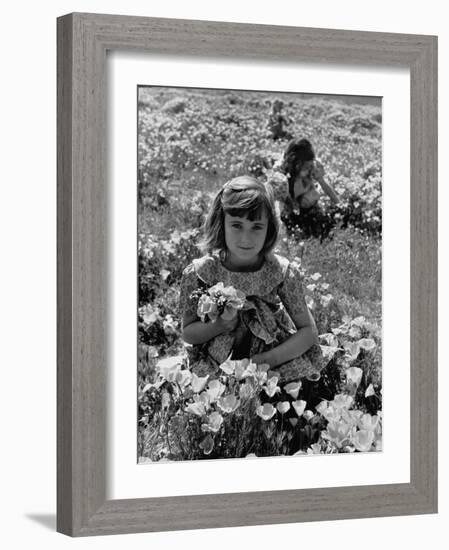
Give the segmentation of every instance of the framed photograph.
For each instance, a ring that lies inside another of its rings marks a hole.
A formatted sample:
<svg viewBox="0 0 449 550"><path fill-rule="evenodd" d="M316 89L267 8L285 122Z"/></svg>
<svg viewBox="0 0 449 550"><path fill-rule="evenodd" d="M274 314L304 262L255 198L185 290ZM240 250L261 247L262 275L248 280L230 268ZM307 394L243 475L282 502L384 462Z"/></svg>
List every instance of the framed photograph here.
<svg viewBox="0 0 449 550"><path fill-rule="evenodd" d="M437 511L437 37L73 13L58 19L58 531L74 536L266 524L426 513ZM394 426L398 410L407 420L403 431Z"/></svg>

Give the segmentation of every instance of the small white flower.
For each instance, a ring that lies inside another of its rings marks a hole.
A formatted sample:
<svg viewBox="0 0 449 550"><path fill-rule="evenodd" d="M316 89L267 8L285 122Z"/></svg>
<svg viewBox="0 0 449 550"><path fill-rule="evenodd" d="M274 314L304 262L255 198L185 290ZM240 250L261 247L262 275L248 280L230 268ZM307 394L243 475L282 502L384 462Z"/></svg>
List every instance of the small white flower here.
<svg viewBox="0 0 449 550"><path fill-rule="evenodd" d="M345 394L338 394L336 395L335 395L334 399L331 403L334 408L339 409L349 409L353 402L353 397L350 396Z"/></svg>
<svg viewBox="0 0 449 550"><path fill-rule="evenodd" d="M276 411L276 410L271 404L267 403L266 402L263 406L259 406L256 410L256 414L264 420L269 420L275 415Z"/></svg>
<svg viewBox="0 0 449 550"><path fill-rule="evenodd" d="M328 402L326 400L322 400L316 407L316 411L321 414L326 410L328 406Z"/></svg>
<svg viewBox="0 0 449 550"><path fill-rule="evenodd" d="M361 348L366 350L369 351L375 348L376 346L376 344L374 340L369 338L364 338L360 340L359 339L358 343L360 347Z"/></svg>
<svg viewBox="0 0 449 550"><path fill-rule="evenodd" d="M304 414L305 408L307 404L306 401L302 400L300 400L292 402L292 405L297 415L300 416Z"/></svg>
<svg viewBox="0 0 449 550"><path fill-rule="evenodd" d="M226 387L218 380L213 380L209 382L207 389L207 393L210 399L211 404L212 403L219 399L224 392Z"/></svg>
<svg viewBox="0 0 449 550"><path fill-rule="evenodd" d="M220 398L217 403L219 408L224 412L227 413L231 413L235 411L238 407L240 405L240 401L237 399L235 395L231 394Z"/></svg>
<svg viewBox="0 0 449 550"><path fill-rule="evenodd" d="M314 415L313 411L309 410L305 410L302 415L307 421L311 419Z"/></svg>
<svg viewBox="0 0 449 550"><path fill-rule="evenodd" d="M275 394L280 392L280 388L277 384L278 382L278 378L274 376L267 380L266 384L263 388L265 392L269 397L273 397Z"/></svg>
<svg viewBox="0 0 449 550"><path fill-rule="evenodd" d="M302 385L301 381L297 381L299 382L292 382L287 384L284 389L285 389L286 393L287 393L293 397L293 399L296 399L298 395Z"/></svg>
<svg viewBox="0 0 449 550"><path fill-rule="evenodd" d="M285 402L278 402L277 405L277 409L281 414L285 414L290 408L290 403L287 401L283 401Z"/></svg>
<svg viewBox="0 0 449 550"><path fill-rule="evenodd" d="M361 430L371 431L375 430L377 426L379 421L379 417L377 415L373 415L373 416L367 413L368 414L363 414L358 421L358 425Z"/></svg>
<svg viewBox="0 0 449 550"><path fill-rule="evenodd" d="M176 356L174 357L170 357L160 360L157 364L157 368L162 378L163 378L169 382L174 382L178 373L181 369L182 363L182 356Z"/></svg>
<svg viewBox="0 0 449 550"><path fill-rule="evenodd" d="M359 386L362 379L363 374L363 370L361 368L355 367L351 367L345 370L347 380L351 383L355 385L357 387Z"/></svg>
<svg viewBox="0 0 449 550"><path fill-rule="evenodd" d="M360 430L355 433L353 439L353 443L356 449L361 452L366 452L370 450L374 441L374 433L369 430Z"/></svg>
<svg viewBox="0 0 449 550"><path fill-rule="evenodd" d="M194 373L192 373L191 384L192 390L196 393L200 393L205 387L207 383L209 376L210 375L208 375L204 377L199 377Z"/></svg>
<svg viewBox="0 0 449 550"><path fill-rule="evenodd" d="M220 413L219 413L215 411L210 414L207 418L207 423L202 425L201 427L202 431L206 432L210 432L217 433L220 429L221 426L223 422L223 418Z"/></svg>
<svg viewBox="0 0 449 550"><path fill-rule="evenodd" d="M185 410L189 413L194 414L198 416L202 416L206 413L206 409L204 403L199 402L188 404Z"/></svg>

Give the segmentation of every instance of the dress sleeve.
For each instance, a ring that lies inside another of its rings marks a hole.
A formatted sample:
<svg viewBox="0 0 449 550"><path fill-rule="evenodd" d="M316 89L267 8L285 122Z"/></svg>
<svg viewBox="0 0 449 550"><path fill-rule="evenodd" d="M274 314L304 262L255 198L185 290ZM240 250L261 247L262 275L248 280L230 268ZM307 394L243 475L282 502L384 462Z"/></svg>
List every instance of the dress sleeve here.
<svg viewBox="0 0 449 550"><path fill-rule="evenodd" d="M192 263L183 270L180 286L180 299L179 303L180 313L182 319L197 317L197 308L198 298L191 297L192 292L199 289L198 279Z"/></svg>
<svg viewBox="0 0 449 550"><path fill-rule="evenodd" d="M297 316L303 314L308 311L305 300L302 282L302 276L298 267L294 264L290 262L286 271L285 277L283 282L278 289L278 294L283 304L290 316Z"/></svg>

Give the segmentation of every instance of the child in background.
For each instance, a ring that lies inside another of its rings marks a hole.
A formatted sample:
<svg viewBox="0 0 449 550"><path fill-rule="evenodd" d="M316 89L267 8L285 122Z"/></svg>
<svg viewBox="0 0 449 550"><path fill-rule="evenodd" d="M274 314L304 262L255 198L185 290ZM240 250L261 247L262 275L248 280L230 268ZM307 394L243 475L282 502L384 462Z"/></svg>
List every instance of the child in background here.
<svg viewBox="0 0 449 550"><path fill-rule="evenodd" d="M300 139L295 138L289 142L283 156L282 170L287 177L288 185L288 201L282 217L288 227L299 226L306 237L313 236L323 238L327 237L331 229L336 224L331 214L324 212L320 204L320 194L317 189L315 182L318 184L334 205L338 204L339 200L334 190L324 179L324 169L321 163L317 160L311 142L304 138Z"/></svg>
<svg viewBox="0 0 449 550"><path fill-rule="evenodd" d="M277 216L271 187L247 175L230 180L216 195L205 223L203 247L206 254L186 267L182 275L180 302L182 317L184 342L191 345L189 350L190 368L199 376L219 377L219 367L230 355L234 359L251 358L256 364L268 364L281 384L307 377L311 379L319 378L322 362L321 350L317 342L317 332L314 320L305 302L299 268L287 259L273 253L279 231L279 221ZM219 316L212 322L201 322L198 311L198 291L205 291L219 283L235 289L244 296L244 304L231 319Z"/></svg>
<svg viewBox="0 0 449 550"><path fill-rule="evenodd" d="M290 122L283 114L282 112L284 104L281 100L277 99L272 103L272 110L269 117L268 124L268 129L270 137L274 140L283 139L292 139L292 134L285 129L285 126L288 126Z"/></svg>

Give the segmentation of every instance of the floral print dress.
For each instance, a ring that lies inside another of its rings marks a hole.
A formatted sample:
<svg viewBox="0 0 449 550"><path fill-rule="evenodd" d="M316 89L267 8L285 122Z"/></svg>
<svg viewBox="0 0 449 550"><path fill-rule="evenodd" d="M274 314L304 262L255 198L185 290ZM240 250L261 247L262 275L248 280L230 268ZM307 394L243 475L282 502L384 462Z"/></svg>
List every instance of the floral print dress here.
<svg viewBox="0 0 449 550"><path fill-rule="evenodd" d="M248 357L267 351L277 346L297 331L291 316L305 312L306 307L299 268L293 263L281 256L273 254L267 256L261 268L254 272L236 272L225 269L217 253L194 260L183 272L181 283L180 302L181 315L190 318L197 316L198 298L193 295L194 291L207 289L220 282L243 292L246 298L244 307L238 313L240 320L239 326L232 332L220 335L201 345L186 345L190 369L200 377L209 374L211 378L217 378L221 373L219 366L232 354L233 359ZM280 376L279 383L285 383L305 377L314 379L324 366L320 346L316 343L303 355L271 369Z"/></svg>

